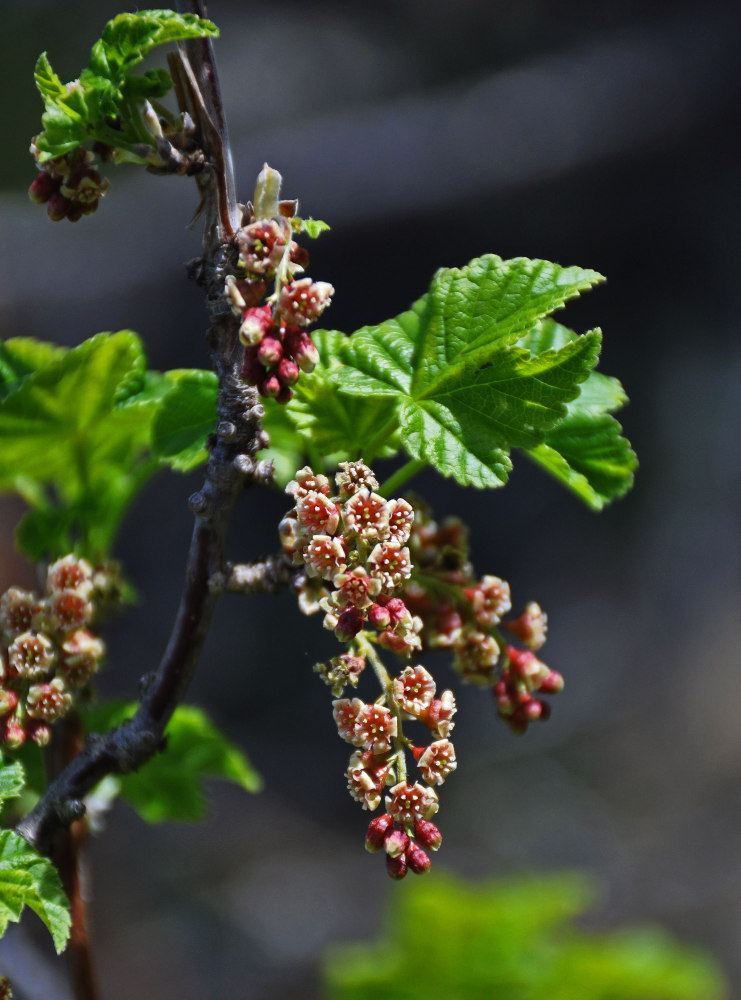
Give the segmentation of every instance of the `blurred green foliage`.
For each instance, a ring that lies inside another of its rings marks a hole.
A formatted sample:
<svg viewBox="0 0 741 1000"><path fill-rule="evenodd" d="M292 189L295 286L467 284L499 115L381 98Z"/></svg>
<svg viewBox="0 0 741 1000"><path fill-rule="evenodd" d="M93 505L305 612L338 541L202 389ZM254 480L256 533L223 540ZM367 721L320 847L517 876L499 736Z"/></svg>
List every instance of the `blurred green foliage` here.
<svg viewBox="0 0 741 1000"><path fill-rule="evenodd" d="M572 922L595 901L595 883L585 876L572 874L541 875L474 885L435 872L432 879L396 886L388 927L377 942L338 947L329 954L325 966L326 995L332 1000L504 1000L722 1000L728 996L724 977L712 959L698 950L678 943L656 926L633 927L604 933L581 929Z"/></svg>

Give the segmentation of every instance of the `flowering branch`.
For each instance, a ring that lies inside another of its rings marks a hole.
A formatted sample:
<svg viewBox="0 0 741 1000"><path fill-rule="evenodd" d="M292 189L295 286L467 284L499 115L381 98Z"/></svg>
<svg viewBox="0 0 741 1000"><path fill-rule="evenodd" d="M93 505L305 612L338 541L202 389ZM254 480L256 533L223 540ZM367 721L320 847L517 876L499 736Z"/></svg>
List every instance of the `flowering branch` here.
<svg viewBox="0 0 741 1000"><path fill-rule="evenodd" d="M197 93L197 104L209 112L198 120L210 168L206 181L200 181L207 223L198 277L213 308L208 337L212 361L219 380L217 407L219 432L210 439L204 486L189 499L196 520L187 559L183 591L167 647L155 672L144 679L141 699L134 717L104 735L89 735L84 748L51 783L35 808L17 825L17 832L42 853L50 853L57 832L85 814L84 798L104 776L134 771L164 747L164 731L175 709L182 700L195 669L210 622L218 591L209 582L224 572L223 547L231 512L238 497L249 484L267 480L266 469L254 461L256 453L268 443L261 425L263 407L257 402L257 392L239 377L238 323L229 306L223 307L224 269L231 248L232 220L237 212L231 163L219 89L210 46L191 46L187 44L196 69L190 71L181 52L180 96L184 79L191 98ZM202 3L191 6L202 17ZM217 133L220 141L209 146Z"/></svg>

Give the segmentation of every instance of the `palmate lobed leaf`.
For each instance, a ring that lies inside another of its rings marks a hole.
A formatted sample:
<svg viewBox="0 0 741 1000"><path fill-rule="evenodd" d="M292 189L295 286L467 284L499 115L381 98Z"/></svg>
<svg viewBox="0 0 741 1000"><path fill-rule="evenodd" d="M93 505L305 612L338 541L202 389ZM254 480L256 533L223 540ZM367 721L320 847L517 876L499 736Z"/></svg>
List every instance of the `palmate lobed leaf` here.
<svg viewBox="0 0 741 1000"><path fill-rule="evenodd" d="M215 372L196 369L169 370L164 377L171 386L158 409L152 428L152 445L157 456L177 472L188 472L207 460L207 452L205 446L207 436L214 431L217 413L216 406L218 390L218 380Z"/></svg>
<svg viewBox="0 0 741 1000"><path fill-rule="evenodd" d="M566 415L568 405L596 364L600 343L599 330L535 349L516 342L533 329L542 317L602 279L596 272L519 258L507 262L490 254L462 268L437 272L428 292L406 312L375 327L365 327L338 345L339 362L325 371L324 376L346 394L391 396L398 401L402 443L413 458L425 461L462 484L484 487L504 484L511 468L509 452L513 446L535 448Z"/></svg>
<svg viewBox="0 0 741 1000"><path fill-rule="evenodd" d="M52 482L66 493L78 486L89 468L102 476L106 474L104 458L118 443L132 441L132 411L117 413L113 404L120 384L142 365L142 347L139 338L129 330L113 334L99 334L19 380L0 403L0 489L12 488L15 477L23 475L45 482Z"/></svg>
<svg viewBox="0 0 741 1000"><path fill-rule="evenodd" d="M544 442L527 450L528 456L573 492L594 510L600 510L610 501L624 495L631 487L638 462L629 442L622 436L620 424L611 414L627 403L627 397L619 380L593 371L582 384L578 396L568 404L566 416L546 434ZM519 343L531 350L545 350L577 341L578 334L550 320L545 320Z"/></svg>
<svg viewBox="0 0 741 1000"><path fill-rule="evenodd" d="M24 908L28 906L42 919L52 936L57 952L62 952L68 939L71 922L69 912L69 903L64 893L56 870L49 860L39 854L20 836L9 830L0 831L0 936L4 933L8 923L20 920ZM13 795L17 794L17 774L8 767L0 768L0 798L11 782L14 786Z"/></svg>
<svg viewBox="0 0 741 1000"><path fill-rule="evenodd" d="M205 814L203 783L206 778L214 778L229 781L252 793L261 791L262 780L244 753L221 732L202 710L196 707L180 705L166 728L166 748L135 773L120 777L120 794L148 823L200 820ZM134 715L136 703L110 702L86 713L85 724L88 731L102 731L119 724Z"/></svg>
<svg viewBox="0 0 741 1000"><path fill-rule="evenodd" d="M100 40L94 44L91 56L90 67L94 72L118 81L145 58L157 46L171 42L202 37L218 37L219 30L212 22L192 14L181 14L169 9L151 9L130 13L119 14L107 23Z"/></svg>
<svg viewBox="0 0 741 1000"><path fill-rule="evenodd" d="M42 54L36 64L35 81L45 105L42 121L43 129L36 141L40 162L58 158L92 139L110 143L118 137L121 147L130 151L132 143L141 142L141 132L129 122L131 113L127 102L165 96L171 86L170 74L164 69L151 70L140 76L130 72L158 45L193 38L219 36L214 23L191 14L180 14L172 10L154 9L118 15L106 25L101 38L92 47L90 65L82 71L78 79L65 86L53 70L46 54ZM115 119L115 132L110 126Z"/></svg>

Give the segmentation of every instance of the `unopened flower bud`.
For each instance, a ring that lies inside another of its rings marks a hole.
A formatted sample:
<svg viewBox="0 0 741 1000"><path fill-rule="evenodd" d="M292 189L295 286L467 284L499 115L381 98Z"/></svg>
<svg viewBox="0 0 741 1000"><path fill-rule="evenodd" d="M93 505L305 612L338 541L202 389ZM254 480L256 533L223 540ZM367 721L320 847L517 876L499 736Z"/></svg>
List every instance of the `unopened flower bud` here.
<svg viewBox="0 0 741 1000"><path fill-rule="evenodd" d="M437 851L441 845L442 837L438 827L433 823L428 820L420 819L414 824L414 835L416 840L426 848L433 851Z"/></svg>
<svg viewBox="0 0 741 1000"><path fill-rule="evenodd" d="M394 858L387 854L386 861L387 871L390 877L395 880L400 880L404 878L407 872L407 864L406 855L402 854Z"/></svg>
<svg viewBox="0 0 741 1000"><path fill-rule="evenodd" d="M401 829L397 827L392 827L387 833L384 839L383 846L388 856L394 858L406 852L410 842L409 836Z"/></svg>
<svg viewBox="0 0 741 1000"><path fill-rule="evenodd" d="M362 615L359 609L355 607L349 607L340 614L334 630L337 638L340 642L348 642L356 636L360 632L363 627L363 620Z"/></svg>
<svg viewBox="0 0 741 1000"><path fill-rule="evenodd" d="M371 820L368 826L365 844L366 850L371 853L379 851L383 848L386 835L394 824L394 820L390 815L386 813Z"/></svg>
<svg viewBox="0 0 741 1000"><path fill-rule="evenodd" d="M260 343L258 348L257 355L258 359L266 368L270 368L278 364L283 356L283 348L281 342L277 339L273 337L265 336Z"/></svg>
<svg viewBox="0 0 741 1000"><path fill-rule="evenodd" d="M415 874L425 874L430 870L431 864L429 856L423 849L416 845L412 845L406 854L408 868Z"/></svg>

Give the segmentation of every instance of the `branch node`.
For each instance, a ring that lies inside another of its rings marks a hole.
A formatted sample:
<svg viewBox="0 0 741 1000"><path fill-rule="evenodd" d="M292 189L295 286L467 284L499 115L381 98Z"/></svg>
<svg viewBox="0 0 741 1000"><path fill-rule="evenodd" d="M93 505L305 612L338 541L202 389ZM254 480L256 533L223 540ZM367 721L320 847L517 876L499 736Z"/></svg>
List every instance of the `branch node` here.
<svg viewBox="0 0 741 1000"><path fill-rule="evenodd" d="M252 475L255 469L255 465L253 460L249 455L241 453L235 456L233 460L233 465L237 472L244 476L248 476Z"/></svg>

